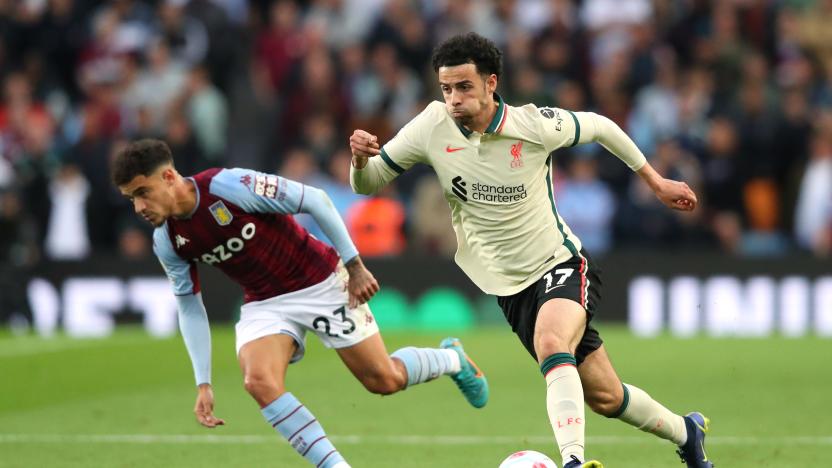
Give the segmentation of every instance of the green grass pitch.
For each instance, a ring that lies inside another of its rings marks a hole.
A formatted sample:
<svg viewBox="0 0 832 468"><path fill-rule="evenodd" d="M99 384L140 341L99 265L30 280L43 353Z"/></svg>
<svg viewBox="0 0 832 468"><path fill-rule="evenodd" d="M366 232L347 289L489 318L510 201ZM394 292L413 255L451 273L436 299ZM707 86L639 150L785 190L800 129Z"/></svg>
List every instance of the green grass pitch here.
<svg viewBox="0 0 832 468"><path fill-rule="evenodd" d="M255 404L244 392L235 359L232 327L214 327L214 384L218 414L228 425L211 431L198 426L191 413L195 394L187 355L179 338L156 340L135 329L121 329L111 338L100 340L41 339L0 334L0 467L188 467L207 466L306 467L305 462L265 424ZM467 350L489 376L492 398L484 410L470 408L447 377L386 398L365 392L330 350L325 349L311 336L306 358L289 369L287 387L314 412L347 460L356 468L456 467L495 468L506 455L523 448L545 452L558 461L544 406L544 382L537 367L505 326L461 333ZM708 453L719 468L825 466L832 464L832 427L829 401L832 389L828 360L832 353L832 341L816 338L794 339L779 338L738 340L661 338L645 340L633 338L622 328L600 325L614 363L624 380L640 386L676 412L701 410L713 420ZM681 466L670 444L616 421L588 414L587 454L613 468ZM389 351L405 345L436 346L443 335L398 333L385 336Z"/></svg>

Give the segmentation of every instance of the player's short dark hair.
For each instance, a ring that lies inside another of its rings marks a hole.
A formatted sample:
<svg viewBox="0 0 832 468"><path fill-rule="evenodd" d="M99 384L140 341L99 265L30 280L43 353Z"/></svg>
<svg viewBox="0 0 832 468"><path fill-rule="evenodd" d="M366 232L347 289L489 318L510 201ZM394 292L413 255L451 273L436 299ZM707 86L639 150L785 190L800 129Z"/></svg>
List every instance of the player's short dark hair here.
<svg viewBox="0 0 832 468"><path fill-rule="evenodd" d="M440 67L449 66L455 66L470 63L474 64L481 75L495 75L499 78L502 72L502 54L498 47L490 40L475 33L471 32L466 34L454 36L441 43L434 49L431 62L436 73Z"/></svg>
<svg viewBox="0 0 832 468"><path fill-rule="evenodd" d="M161 140L151 139L142 139L130 143L123 149L117 153L111 164L111 180L117 186L125 185L139 175L148 176L152 174L160 167L166 164L173 164L173 159L171 151L167 144Z"/></svg>

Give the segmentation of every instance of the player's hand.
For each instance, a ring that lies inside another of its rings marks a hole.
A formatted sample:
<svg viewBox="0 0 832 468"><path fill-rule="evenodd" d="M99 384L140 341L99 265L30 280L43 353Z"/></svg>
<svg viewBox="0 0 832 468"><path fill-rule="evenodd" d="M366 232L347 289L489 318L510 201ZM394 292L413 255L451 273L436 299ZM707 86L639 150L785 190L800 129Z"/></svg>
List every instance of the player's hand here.
<svg viewBox="0 0 832 468"><path fill-rule="evenodd" d="M358 167L362 167L366 164L366 160L369 158L380 154L380 149L377 137L363 130L356 129L350 138L350 147L354 160L358 165Z"/></svg>
<svg viewBox="0 0 832 468"><path fill-rule="evenodd" d="M194 410L198 422L204 426L210 428L225 424L224 420L218 418L213 415L214 402L214 398L211 386L208 384L201 384L199 387L198 394Z"/></svg>
<svg viewBox="0 0 832 468"><path fill-rule="evenodd" d="M361 304L366 303L379 289L379 284L372 274L366 268L360 258L357 256L346 265L349 276L349 280L347 285L349 297L349 307L354 308Z"/></svg>
<svg viewBox="0 0 832 468"><path fill-rule="evenodd" d="M673 209L683 211L693 211L697 205L698 201L695 194L686 183L667 179L661 179L654 189L656 195L663 204Z"/></svg>

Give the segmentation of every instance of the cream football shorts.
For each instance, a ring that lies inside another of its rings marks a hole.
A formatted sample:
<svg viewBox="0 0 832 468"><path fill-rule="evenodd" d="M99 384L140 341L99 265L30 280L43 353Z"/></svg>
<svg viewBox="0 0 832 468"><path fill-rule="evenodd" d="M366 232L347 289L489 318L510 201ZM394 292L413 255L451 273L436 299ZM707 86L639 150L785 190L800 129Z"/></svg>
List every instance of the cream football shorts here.
<svg viewBox="0 0 832 468"><path fill-rule="evenodd" d="M378 326L367 304L363 304L354 309L349 309L347 288L348 274L343 263L339 263L334 272L325 280L307 288L260 301L248 302L241 307L240 321L235 325L237 354L245 344L262 337L277 334L290 335L296 342L298 347L290 362L298 362L305 354L305 338L307 330L315 333L326 347L338 349L354 345L378 332Z"/></svg>

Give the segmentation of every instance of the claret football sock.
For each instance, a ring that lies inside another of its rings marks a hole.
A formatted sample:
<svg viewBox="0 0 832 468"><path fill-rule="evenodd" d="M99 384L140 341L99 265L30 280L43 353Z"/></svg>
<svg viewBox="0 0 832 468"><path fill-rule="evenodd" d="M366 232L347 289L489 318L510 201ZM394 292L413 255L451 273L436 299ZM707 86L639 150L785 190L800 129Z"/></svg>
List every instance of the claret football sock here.
<svg viewBox="0 0 832 468"><path fill-rule="evenodd" d="M321 468L340 468L348 466L343 458L327 437L322 427L311 412L291 394L286 392L261 410L264 417L290 444L296 451L314 466Z"/></svg>

